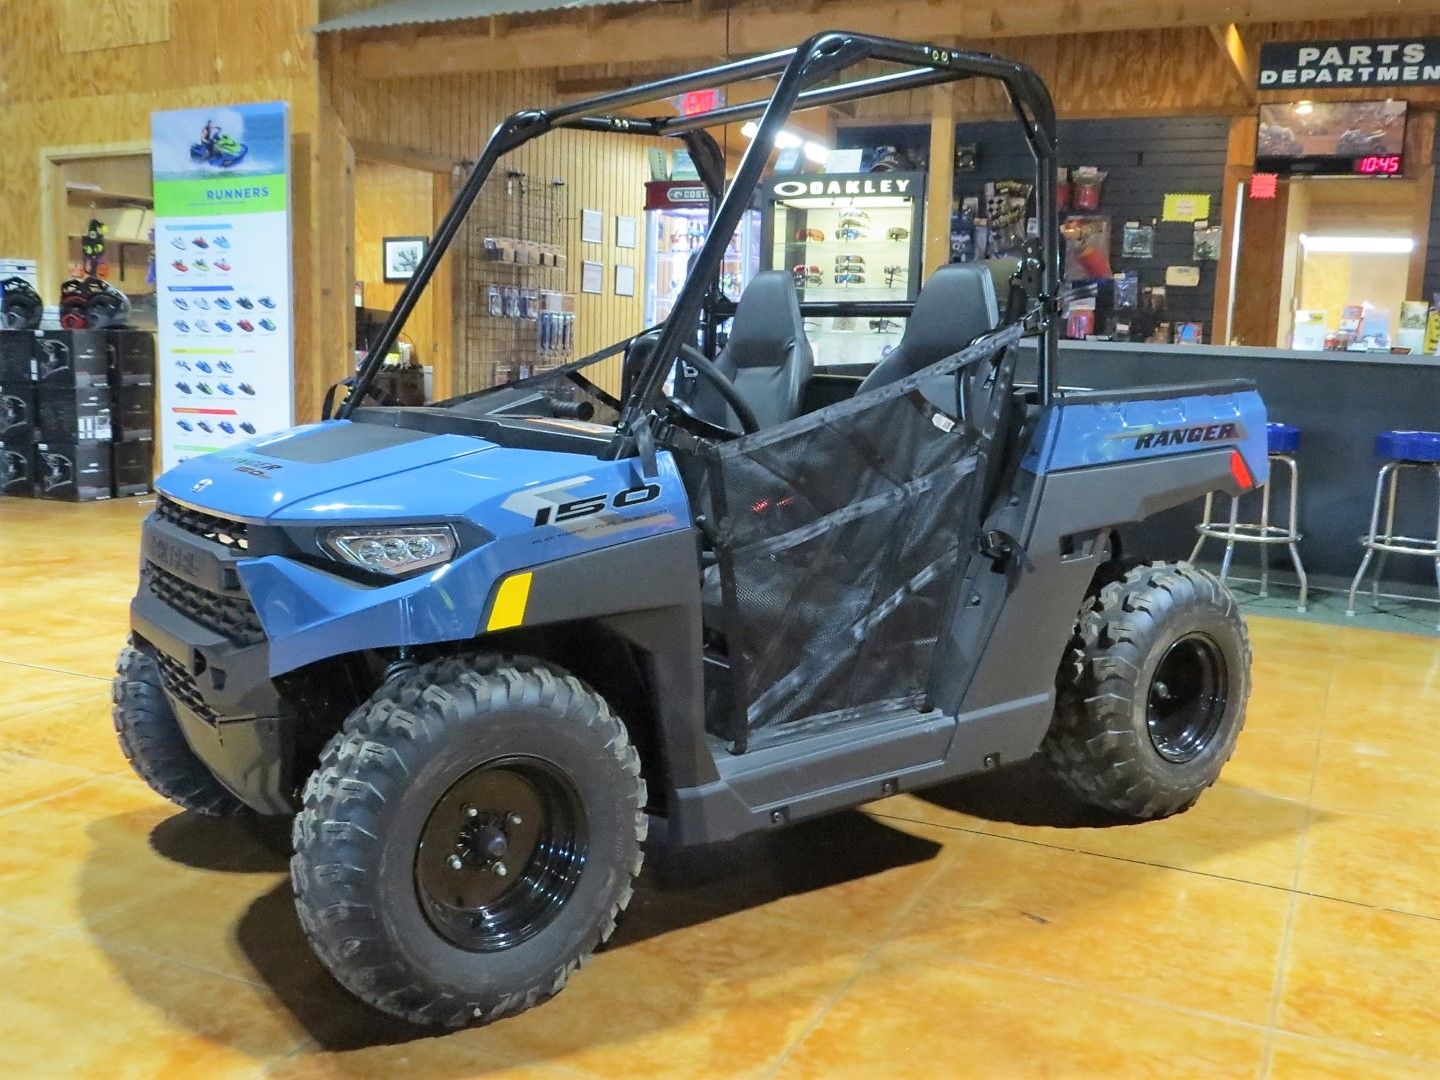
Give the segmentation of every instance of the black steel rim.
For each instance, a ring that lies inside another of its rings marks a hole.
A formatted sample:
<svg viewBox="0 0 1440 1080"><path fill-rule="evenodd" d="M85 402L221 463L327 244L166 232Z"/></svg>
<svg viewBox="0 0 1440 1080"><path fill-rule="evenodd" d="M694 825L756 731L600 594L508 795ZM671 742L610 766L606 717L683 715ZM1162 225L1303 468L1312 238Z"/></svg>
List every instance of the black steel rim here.
<svg viewBox="0 0 1440 1080"><path fill-rule="evenodd" d="M1224 656L1218 644L1206 634L1193 632L1179 638L1168 647L1153 675L1147 700L1147 725L1150 739L1157 752L1168 761L1181 764L1193 760L1206 750L1222 727L1228 696L1228 672Z"/></svg>
<svg viewBox="0 0 1440 1080"><path fill-rule="evenodd" d="M453 944L470 951L491 952L513 947L535 936L552 923L575 890L586 861L587 836L584 809L574 785L553 763L530 756L511 756L487 762L458 779L434 807L423 827L415 859L415 883L422 909L434 929Z"/></svg>

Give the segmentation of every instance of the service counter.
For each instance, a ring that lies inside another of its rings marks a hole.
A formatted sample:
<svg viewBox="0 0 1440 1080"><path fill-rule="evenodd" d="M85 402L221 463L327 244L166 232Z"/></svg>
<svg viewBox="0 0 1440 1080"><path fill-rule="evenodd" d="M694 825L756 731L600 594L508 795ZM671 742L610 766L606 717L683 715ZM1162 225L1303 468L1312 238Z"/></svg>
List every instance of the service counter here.
<svg viewBox="0 0 1440 1080"><path fill-rule="evenodd" d="M1433 357L1204 346L1191 347L1085 341L1061 342L1059 384L1100 389L1231 378L1253 379L1265 401L1271 419L1295 425L1303 431L1299 453L1301 554L1313 585L1347 588L1363 554L1357 540L1368 525L1379 462L1374 453L1375 435L1391 429L1440 429L1440 358ZM1167 512L1129 533L1129 547L1162 558L1189 557L1202 505L1198 502ZM1402 482L1402 506L1396 530L1411 536L1435 536L1439 496L1434 479L1415 472ZM1391 556L1385 569L1387 590L1435 598L1435 563L1423 557ZM1258 563L1258 545L1238 545L1232 574L1252 578ZM1271 546L1272 567L1281 581L1288 580L1289 560L1282 546ZM1217 562L1224 545L1210 539L1201 562ZM1033 347L1021 363L1021 378L1034 379ZM1242 502L1242 519L1257 520L1258 508ZM1228 510L1228 501L1219 497L1216 511Z"/></svg>

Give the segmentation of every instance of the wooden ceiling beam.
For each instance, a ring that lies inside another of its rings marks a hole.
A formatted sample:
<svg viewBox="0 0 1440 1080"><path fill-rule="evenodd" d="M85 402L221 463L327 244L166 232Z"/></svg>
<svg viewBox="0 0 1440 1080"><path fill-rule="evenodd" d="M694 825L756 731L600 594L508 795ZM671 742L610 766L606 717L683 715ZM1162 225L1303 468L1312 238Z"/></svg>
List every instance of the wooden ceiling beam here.
<svg viewBox="0 0 1440 1080"><path fill-rule="evenodd" d="M376 79L650 61L693 61L714 53L718 42L728 41L730 55L746 55L795 44L827 26L930 42L958 38L981 42L1010 37L1092 33L1157 28L1380 17L1396 15L1396 0L1214 0L1206 5L1187 0L1148 0L1119 4L1081 4L1073 0L979 0L962 6L921 3L876 4L871 0L832 0L818 7L809 3L774 9L738 7L728 12L704 0L685 5L645 5L633 9L609 8L591 18L513 23L499 36L474 23L448 23L403 41L394 30L353 31L346 35L346 49L354 51L357 75ZM1440 15L1440 0L1404 0L1405 16Z"/></svg>
<svg viewBox="0 0 1440 1080"><path fill-rule="evenodd" d="M1208 29L1224 56L1225 63L1248 100L1253 103L1258 101L1258 48L1234 22L1223 25L1209 24Z"/></svg>

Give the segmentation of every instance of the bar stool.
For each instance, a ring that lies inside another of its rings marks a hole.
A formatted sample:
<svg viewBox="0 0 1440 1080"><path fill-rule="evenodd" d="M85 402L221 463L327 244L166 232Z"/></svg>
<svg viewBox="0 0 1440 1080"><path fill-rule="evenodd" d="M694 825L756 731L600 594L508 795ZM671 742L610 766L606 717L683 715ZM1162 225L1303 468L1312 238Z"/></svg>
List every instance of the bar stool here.
<svg viewBox="0 0 1440 1080"><path fill-rule="evenodd" d="M1435 539L1397 536L1394 530L1399 478L1402 472L1412 469L1432 471L1440 487L1440 432L1418 431L1387 431L1378 436L1375 445L1377 455L1385 460L1378 473L1369 531L1360 541L1366 552L1350 588L1346 615L1355 616L1356 595L1375 553L1381 553L1372 587L1372 604L1378 607L1380 585L1386 558L1390 553L1422 556L1434 559L1437 585L1440 589L1440 506L1438 506ZM1383 533L1377 532L1383 502L1385 506L1385 528Z"/></svg>
<svg viewBox="0 0 1440 1080"><path fill-rule="evenodd" d="M1294 454L1300 443L1300 430L1293 425L1272 422L1267 425L1267 450L1273 481L1275 465L1286 467L1289 475L1288 517L1285 525L1271 523L1271 482L1262 485L1260 519L1259 523L1238 521L1239 497L1231 496L1228 522L1215 522L1212 517L1214 493L1207 494L1201 521L1196 527L1199 537L1190 557L1193 563L1198 557L1207 538L1223 540L1226 544L1220 571L1222 582L1228 576L1236 543L1250 543L1263 545L1286 544L1299 582L1298 611L1307 611L1308 579L1298 551L1298 543L1302 537L1297 525L1298 469ZM1260 576L1260 597L1268 597L1269 560L1262 554Z"/></svg>

